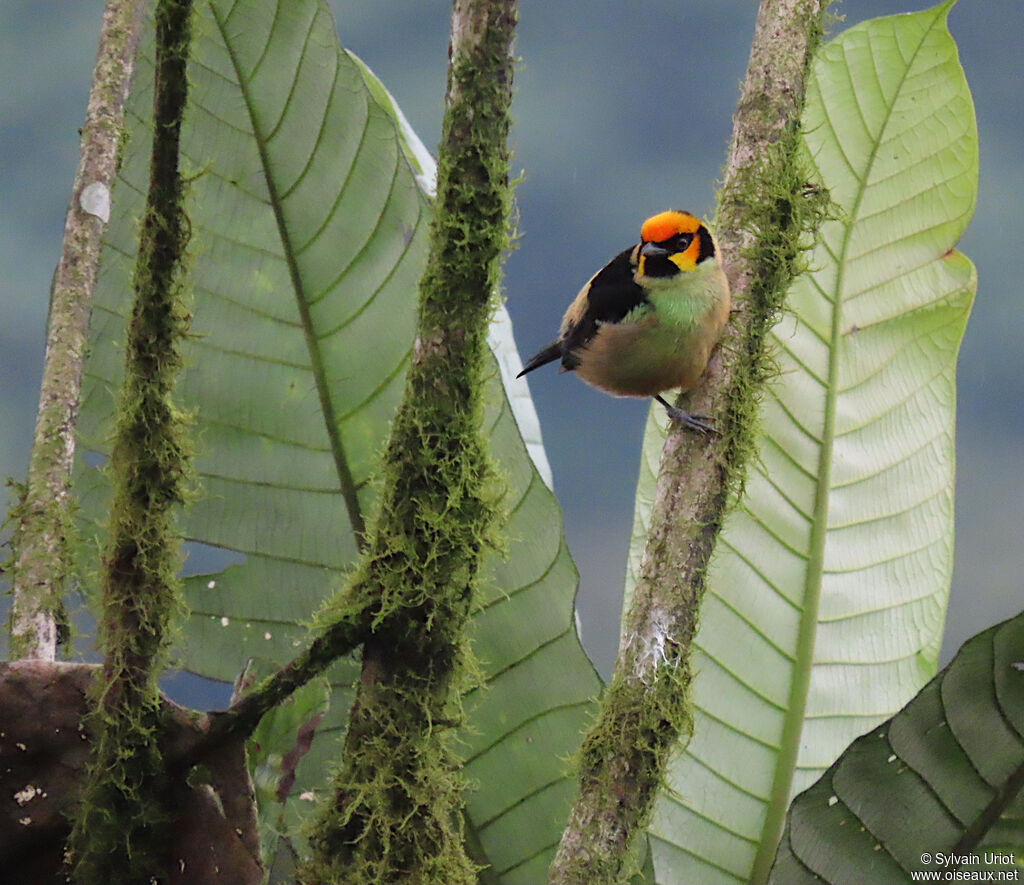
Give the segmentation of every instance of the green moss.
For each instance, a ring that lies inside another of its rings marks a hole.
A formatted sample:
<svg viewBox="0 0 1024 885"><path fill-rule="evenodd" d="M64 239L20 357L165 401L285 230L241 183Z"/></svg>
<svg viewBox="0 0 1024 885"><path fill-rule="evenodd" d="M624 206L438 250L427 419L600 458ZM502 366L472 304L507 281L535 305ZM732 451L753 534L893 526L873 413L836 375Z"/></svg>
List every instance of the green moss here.
<svg viewBox="0 0 1024 885"><path fill-rule="evenodd" d="M174 815L165 805L166 774L160 746L164 720L157 681L165 664L174 621L183 609L178 580L180 539L173 518L184 500L189 458L186 417L172 404L171 395L181 363L179 345L189 326L181 282L183 253L189 236L182 182L178 172L178 141L187 94L186 63L190 34L191 0L160 0L156 10L157 84L154 137L147 208L142 223L134 280L135 298L127 332L125 375L119 397L113 449L108 468L113 488L109 535L104 554L98 638L104 664L93 693L96 706L85 722L92 739L92 757L81 802L75 811L69 849L78 885L163 878L169 841L162 825Z"/></svg>
<svg viewBox="0 0 1024 885"><path fill-rule="evenodd" d="M724 339L731 381L726 388L713 394L724 398L724 418L715 422L721 433L709 449L716 475L706 477L706 500L701 502L702 522L676 530L646 555L665 556L670 546L683 547L687 572L685 585L636 593L626 628L632 638L621 653L598 718L585 739L578 760L581 794L553 870L552 882L620 883L635 872L636 860L628 853L634 837L648 823L672 753L692 732L690 652L713 544L728 508L742 493L746 465L756 453L757 418L764 381L776 371L766 346L768 333L778 318L791 283L804 268L807 252L831 206L826 192L810 181L797 122L782 131L749 165L732 174L719 196L718 229L725 225L730 235L743 231L751 245L742 255L749 282L741 301L743 335L732 329ZM778 123L778 99L755 89L739 111L750 130L774 130ZM804 73L821 34L821 17L814 17ZM669 462L674 467L693 478L691 465ZM766 126L751 125L751 115Z"/></svg>
<svg viewBox="0 0 1024 885"><path fill-rule="evenodd" d="M369 523L367 551L344 593L321 615L322 620L365 611L371 631L364 645L362 681L349 720L344 762L333 780L334 795L325 803L311 836L316 856L303 872L302 882L473 883L478 869L464 850L462 780L452 729L462 721L461 695L474 671L465 628L476 595L481 552L495 541L503 488L495 473L482 429L487 325L493 309L502 252L506 247L509 202L507 140L511 91L510 45L515 13L493 14L480 44L456 53L449 75L449 101L439 154L439 185L427 267L420 286L418 330L404 396L384 458L379 509Z"/></svg>
<svg viewBox="0 0 1024 885"><path fill-rule="evenodd" d="M483 549L490 544L498 510L497 486L481 431L482 337L456 326L447 334L436 337L410 373L404 405L397 418L385 460L382 504L370 527L370 548L335 613L354 608L368 612L372 631L364 646L363 681L349 722L344 765L334 778L334 795L322 813L312 837L318 859L307 873L310 882L473 882L476 870L463 850L462 782L451 730L462 718L460 698L472 669L464 627L477 589L477 574ZM460 371L427 369L428 363L460 363Z"/></svg>
<svg viewBox="0 0 1024 885"><path fill-rule="evenodd" d="M664 787L665 772L672 754L692 733L690 644L697 628L697 601L703 596L707 563L730 500L739 500L749 457L756 456L757 416L765 380L776 370L765 340L783 308L785 296L794 278L804 270L807 251L830 205L827 193L808 183L808 165L803 161L798 129L794 126L747 170L742 181L732 183L730 198L743 207L740 217L741 228L755 234L753 247L743 256L755 271L743 305L750 321L746 336L736 340L741 348L732 354L736 367L734 383L725 390L726 416L719 426L723 438L715 448L722 484L706 523L691 527L688 560L696 566L686 617L664 618L686 628L671 636L654 637L649 648L627 647L621 655L597 720L585 738L576 764L588 808L610 815L594 824L603 843L618 843L613 851L576 852L560 856L559 881L622 882L638 871L636 857L630 852L633 835L644 830L653 811L656 792ZM643 624L639 636L660 620L655 611L630 616L630 624Z"/></svg>
<svg viewBox="0 0 1024 885"><path fill-rule="evenodd" d="M594 808L616 808L615 819L605 822L607 828L619 830L619 850L594 864L595 856L578 855L560 870L567 881L622 882L640 872L632 835L645 830L653 813L655 795L663 784L666 767L681 734L690 734L692 727L692 715L688 705L689 669L676 664L650 668L648 682L618 667L606 695L606 703L599 718L584 740L576 761L581 783L595 798ZM623 797L629 796L629 807L622 807Z"/></svg>
<svg viewBox="0 0 1024 885"><path fill-rule="evenodd" d="M778 371L766 339L778 320L790 285L806 268L807 256L822 222L834 212L829 192L812 181L810 164L806 162L798 127L794 126L764 152L757 163L744 170L742 180L735 182L732 199L744 207L738 218L742 228L755 234L754 244L742 255L755 271L743 305L750 318L738 357L734 382L727 392L727 432L723 450L729 492L733 502L741 497L748 463L756 456L756 431L765 382Z"/></svg>
<svg viewBox="0 0 1024 885"><path fill-rule="evenodd" d="M27 636L19 631L18 615L24 618L34 612L53 617L56 626L58 647L67 647L71 634L70 623L63 601L63 594L69 569L67 552L75 535L73 502L51 498L37 502L34 509L28 501L28 486L9 477L6 482L14 499L0 528L11 528L10 553L0 564L0 574L9 574L11 587L20 587L21 591L8 613L7 626L10 632L9 654L12 661L26 656L33 657L37 646L37 638L34 633ZM20 556L25 550L24 537L29 523L37 537L49 539L49 547L35 554L37 562L25 562ZM62 456L52 451L38 454L37 462L54 463ZM44 568L47 581L33 581L31 572ZM60 440L45 440L42 447L63 445Z"/></svg>
<svg viewBox="0 0 1024 885"><path fill-rule="evenodd" d="M756 431L764 383L778 371L767 345L767 336L780 317L786 295L794 279L806 270L806 259L823 221L834 214L835 208L827 189L813 179L813 167L805 155L799 124L804 99L801 93L794 121L752 162L730 180L728 193L719 192L717 219L754 235L753 244L741 254L754 273L745 295L744 308L748 315L747 330L738 353L734 384L727 390L727 417L722 451L728 492L733 503L741 497L748 463L756 456ZM812 60L828 25L834 20L825 3L820 13L811 18L803 75L805 80ZM760 112L770 123L776 118L777 109L764 107Z"/></svg>

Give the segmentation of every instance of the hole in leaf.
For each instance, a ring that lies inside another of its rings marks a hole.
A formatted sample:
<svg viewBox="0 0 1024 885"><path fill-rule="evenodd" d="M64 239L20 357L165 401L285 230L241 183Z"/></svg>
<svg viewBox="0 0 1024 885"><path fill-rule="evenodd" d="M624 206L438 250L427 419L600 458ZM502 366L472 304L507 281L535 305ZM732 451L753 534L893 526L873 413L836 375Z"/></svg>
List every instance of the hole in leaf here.
<svg viewBox="0 0 1024 885"><path fill-rule="evenodd" d="M109 457L104 453L92 450L83 450L81 454L82 461L89 467L99 469L105 465Z"/></svg>
<svg viewBox="0 0 1024 885"><path fill-rule="evenodd" d="M232 550L192 541L184 543L184 550L186 558L179 577L187 577L206 574L215 575L232 565L241 564L247 560L245 554Z"/></svg>

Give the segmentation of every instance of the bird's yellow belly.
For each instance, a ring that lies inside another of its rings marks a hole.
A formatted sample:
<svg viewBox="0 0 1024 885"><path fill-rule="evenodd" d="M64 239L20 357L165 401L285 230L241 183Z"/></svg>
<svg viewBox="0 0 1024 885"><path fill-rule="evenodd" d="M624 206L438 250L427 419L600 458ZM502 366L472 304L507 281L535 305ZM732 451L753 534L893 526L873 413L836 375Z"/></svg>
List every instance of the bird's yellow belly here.
<svg viewBox="0 0 1024 885"><path fill-rule="evenodd" d="M615 395L624 396L648 397L677 387L685 391L694 386L704 370L714 339L699 327L686 333L660 328L655 320L637 323L605 324L578 354L580 363L575 372L590 384Z"/></svg>

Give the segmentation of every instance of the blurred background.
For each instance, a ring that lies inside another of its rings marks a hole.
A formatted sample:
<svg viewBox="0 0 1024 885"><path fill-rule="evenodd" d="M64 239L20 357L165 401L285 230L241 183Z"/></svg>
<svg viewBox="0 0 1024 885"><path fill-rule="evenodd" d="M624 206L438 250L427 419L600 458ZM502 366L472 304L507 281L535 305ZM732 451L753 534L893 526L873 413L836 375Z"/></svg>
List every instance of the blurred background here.
<svg viewBox="0 0 1024 885"><path fill-rule="evenodd" d="M519 240L506 265L505 292L520 351L526 358L553 337L565 306L586 279L615 253L636 241L642 219L669 206L710 216L758 4L753 0L635 0L629 3L606 0L521 0L513 168L523 179L517 189ZM981 171L977 211L960 247L978 267L979 290L960 356L955 568L942 662L970 635L1024 608L1020 577L1024 570L1024 378L1022 374L1024 249L1015 244L1024 191L1020 146L1024 125L1019 42L1024 30L1024 5L961 1L949 19L975 100L980 135ZM49 284L58 257L102 9L102 0L6 0L0 11L0 182L0 476L24 479L41 375ZM567 539L581 575L578 599L584 645L606 677L613 662L646 402L609 398L552 371L531 375L531 387L564 516ZM377 72L429 149L439 140L450 4L441 0L333 1L341 41ZM924 9L912 0L851 0L832 9L846 19L833 27L832 34L869 17Z"/></svg>

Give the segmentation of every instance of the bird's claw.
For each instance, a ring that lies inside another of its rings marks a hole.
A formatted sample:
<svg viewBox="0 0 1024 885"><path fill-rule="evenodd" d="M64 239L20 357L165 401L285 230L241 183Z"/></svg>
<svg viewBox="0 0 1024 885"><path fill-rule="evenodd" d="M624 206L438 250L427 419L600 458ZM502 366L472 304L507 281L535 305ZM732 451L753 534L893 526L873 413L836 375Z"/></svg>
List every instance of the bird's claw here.
<svg viewBox="0 0 1024 885"><path fill-rule="evenodd" d="M670 405L661 395L655 395L654 399L664 407L670 419L679 422L684 426L697 431L705 435L710 434L717 434L717 430L709 422L708 416L700 415L693 415L680 408Z"/></svg>
<svg viewBox="0 0 1024 885"><path fill-rule="evenodd" d="M666 408L670 419L678 422L684 426L705 435L712 434L717 434L717 430L709 421L708 416L702 415L693 415L679 408L670 406Z"/></svg>

